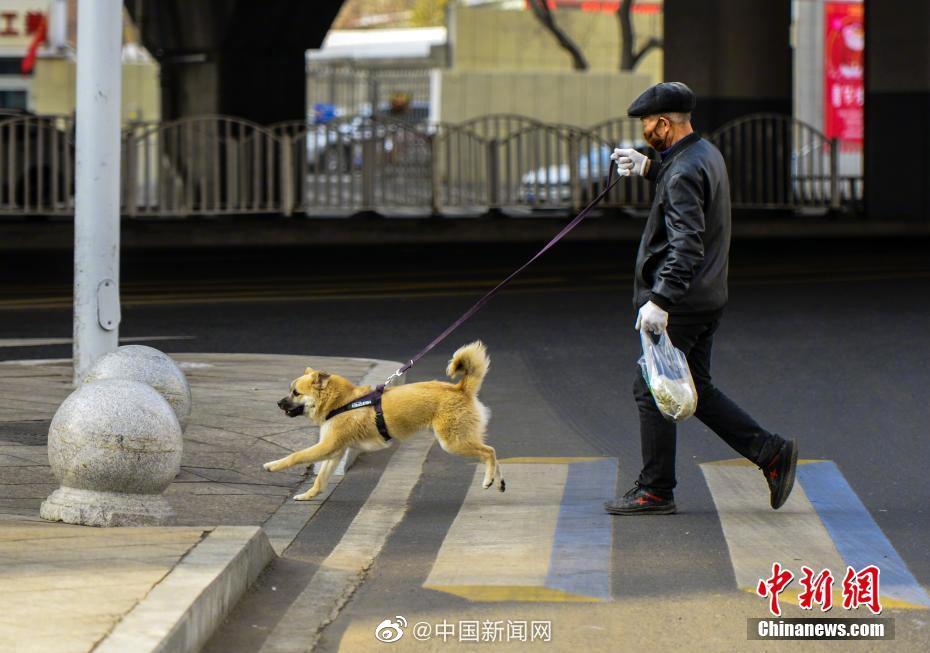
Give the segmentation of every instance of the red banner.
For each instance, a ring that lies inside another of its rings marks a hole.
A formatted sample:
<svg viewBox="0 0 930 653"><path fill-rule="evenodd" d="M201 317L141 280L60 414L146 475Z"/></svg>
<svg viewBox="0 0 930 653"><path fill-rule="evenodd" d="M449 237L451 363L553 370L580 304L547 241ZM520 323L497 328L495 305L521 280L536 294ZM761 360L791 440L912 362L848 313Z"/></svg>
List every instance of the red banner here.
<svg viewBox="0 0 930 653"><path fill-rule="evenodd" d="M829 2L824 5L825 36L824 43L824 85L825 133L827 137L861 144L863 139L864 75L864 48L865 40L863 3Z"/></svg>

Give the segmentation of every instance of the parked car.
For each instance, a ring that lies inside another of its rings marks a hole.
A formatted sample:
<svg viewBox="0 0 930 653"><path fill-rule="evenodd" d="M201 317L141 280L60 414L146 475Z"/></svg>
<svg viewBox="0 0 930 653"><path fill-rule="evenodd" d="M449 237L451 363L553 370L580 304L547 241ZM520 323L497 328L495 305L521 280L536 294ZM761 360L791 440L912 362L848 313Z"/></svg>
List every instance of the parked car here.
<svg viewBox="0 0 930 653"><path fill-rule="evenodd" d="M356 116L348 120L334 118L313 126L306 134L306 150L309 169L314 172L344 173L360 169L362 156L360 142L366 133L366 125L370 125L370 121L364 116Z"/></svg>
<svg viewBox="0 0 930 653"><path fill-rule="evenodd" d="M562 203L572 200L572 187L569 164L567 162L538 168L522 175L519 196L521 201L531 204ZM577 162L578 185L585 197L594 198L602 189L613 163L610 158L613 148L603 145L593 145L589 151L581 155ZM616 147L633 147L645 153L649 148L645 145L624 141Z"/></svg>
<svg viewBox="0 0 930 653"><path fill-rule="evenodd" d="M314 125L306 134L307 161L312 172L343 173L361 170L364 140L374 138L384 139L378 145L389 159L409 158L409 151L413 148L422 149L423 137L413 133L411 129L416 127L416 122L408 120L409 116L399 121L392 114L385 114L373 119L364 115L355 116L350 119L341 119L335 118L319 125ZM391 129L392 125L402 125L409 128ZM378 124L385 124L387 128L379 129Z"/></svg>

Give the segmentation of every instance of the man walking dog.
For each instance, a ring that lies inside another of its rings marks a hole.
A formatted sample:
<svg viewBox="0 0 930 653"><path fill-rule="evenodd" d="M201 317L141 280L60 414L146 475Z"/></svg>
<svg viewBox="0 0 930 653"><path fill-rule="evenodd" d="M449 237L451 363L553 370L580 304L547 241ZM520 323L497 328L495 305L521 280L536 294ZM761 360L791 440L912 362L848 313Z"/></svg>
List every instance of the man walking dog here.
<svg viewBox="0 0 930 653"><path fill-rule="evenodd" d="M658 334L665 330L674 346L686 354L698 395L696 416L741 455L760 467L769 486L771 508L782 507L793 487L798 444L767 431L712 384L710 368L712 343L727 300L727 277L731 224L729 184L724 159L715 147L692 130L689 117L697 99L685 83L671 82L654 85L639 96L629 107L628 116L641 118L645 140L661 155L658 163L633 149L615 149L611 158L617 161L620 176L641 175L656 183L655 197L641 239L635 267L634 308L639 310L635 328ZM634 394L639 411L643 467L635 486L619 499L604 504L608 513L623 515L674 513L676 509L673 493L675 486L676 424L662 417L637 366Z"/></svg>

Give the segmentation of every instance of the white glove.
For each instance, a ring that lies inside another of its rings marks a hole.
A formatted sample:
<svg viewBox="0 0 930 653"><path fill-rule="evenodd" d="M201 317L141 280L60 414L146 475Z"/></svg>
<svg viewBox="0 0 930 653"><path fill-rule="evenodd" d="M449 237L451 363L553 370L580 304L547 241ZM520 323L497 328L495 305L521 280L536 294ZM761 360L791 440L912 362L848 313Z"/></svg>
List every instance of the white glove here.
<svg viewBox="0 0 930 653"><path fill-rule="evenodd" d="M666 330L668 323L668 313L650 300L640 308L635 326L636 330L646 329L648 331L658 334Z"/></svg>
<svg viewBox="0 0 930 653"><path fill-rule="evenodd" d="M630 148L616 148L611 156L611 159L617 161L617 171L619 176L629 176L634 175L643 176L645 173L645 167L648 157L634 149Z"/></svg>

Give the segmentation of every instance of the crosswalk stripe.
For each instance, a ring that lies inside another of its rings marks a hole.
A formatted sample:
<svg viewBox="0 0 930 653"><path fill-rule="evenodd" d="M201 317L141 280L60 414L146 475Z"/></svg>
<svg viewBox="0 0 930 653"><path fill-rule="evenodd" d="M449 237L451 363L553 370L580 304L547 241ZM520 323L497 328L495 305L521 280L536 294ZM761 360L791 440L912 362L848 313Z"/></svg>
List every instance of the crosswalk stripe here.
<svg viewBox="0 0 930 653"><path fill-rule="evenodd" d="M560 464L542 465L504 464L508 491L504 493L482 489L479 477L483 477L484 468L477 468L465 499L442 544L425 586L466 596L473 587L535 588L544 587L557 522L558 510L567 477L568 467Z"/></svg>
<svg viewBox="0 0 930 653"><path fill-rule="evenodd" d="M603 512L602 499L615 496L617 472L615 459L602 459L571 464L561 505L546 585L573 594L607 600L611 599L610 574L610 563L612 544L612 519Z"/></svg>
<svg viewBox="0 0 930 653"><path fill-rule="evenodd" d="M797 478L810 496L813 504L846 564L857 570L875 563L880 569L880 590L882 595L903 603L930 608L930 597L915 578L833 461L824 461L798 467Z"/></svg>
<svg viewBox="0 0 930 653"><path fill-rule="evenodd" d="M764 477L755 466L732 464L728 461L701 464L701 469L712 494L730 554L730 558L738 588L754 592L760 578L770 577L773 562L777 562L797 574L802 563L816 570L843 568L843 560L802 487L796 484L786 503L776 512L769 508Z"/></svg>
<svg viewBox="0 0 930 653"><path fill-rule="evenodd" d="M841 580L848 564L858 570L869 564L877 564L881 570L881 600L886 607L909 608L925 608L926 595L832 461L799 460L796 484L787 502L776 512L763 502L767 496L763 477L755 466L740 460L727 460L701 464L701 469L713 497L727 544L737 586L744 591L755 592L759 580L770 577L774 561L799 576L801 565L807 565L816 573L827 568ZM785 590L780 597L784 600L797 602L798 591ZM834 604L841 597L840 590L834 585Z"/></svg>
<svg viewBox="0 0 930 653"><path fill-rule="evenodd" d="M460 596L473 601L519 601L596 602L610 599L609 563L612 544L612 522L600 507L603 498L615 495L616 459L556 458L551 463L544 458L532 458L519 462L502 461L508 489L506 494L485 490L479 485L484 468L478 468L465 499L441 546L424 587Z"/></svg>

